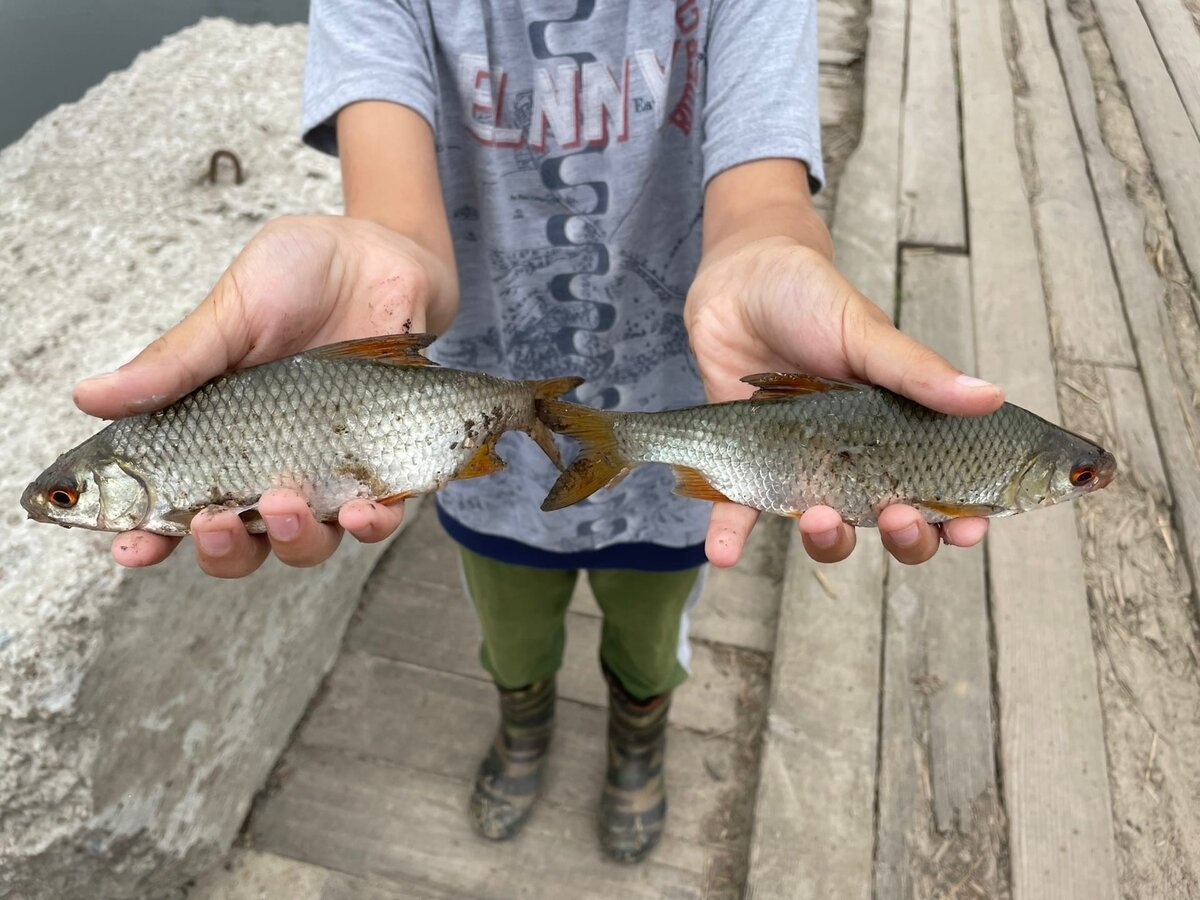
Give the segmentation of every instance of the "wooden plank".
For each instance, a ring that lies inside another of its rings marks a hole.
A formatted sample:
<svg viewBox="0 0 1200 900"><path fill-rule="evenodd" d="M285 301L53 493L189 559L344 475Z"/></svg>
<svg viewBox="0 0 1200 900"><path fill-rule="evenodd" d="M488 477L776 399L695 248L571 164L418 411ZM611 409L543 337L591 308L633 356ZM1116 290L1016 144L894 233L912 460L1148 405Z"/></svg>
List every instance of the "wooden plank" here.
<svg viewBox="0 0 1200 900"><path fill-rule="evenodd" d="M1142 139L1152 160L1156 177L1162 189L1181 252L1193 276L1200 272L1200 142L1169 74L1163 65L1154 39L1138 5L1127 0L1095 0L1094 4L1115 63L1129 97Z"/></svg>
<svg viewBox="0 0 1200 900"><path fill-rule="evenodd" d="M1095 663L1074 511L1066 505L1000 522L988 539L987 555L994 624L1004 793L1010 825L1011 877L1014 898L1075 896L1106 899L1116 897L1113 833ZM972 284L980 375L1006 387L1009 399L1055 421L1057 406L1044 299L1030 213L1015 143L1014 108L999 0L957 5L969 228L972 238Z"/></svg>
<svg viewBox="0 0 1200 900"><path fill-rule="evenodd" d="M822 0L817 6L819 46L819 60L822 65L849 65L861 57L865 37L861 5L850 0Z"/></svg>
<svg viewBox="0 0 1200 900"><path fill-rule="evenodd" d="M929 760L936 827L939 832L970 831L975 803L996 788L987 608L982 547L945 550L928 563L918 567L892 566L889 575L889 589L904 585L923 600L926 653L925 673L933 685L929 698ZM931 347L967 373L975 370L975 343L970 294L970 265L967 257L906 250L902 257L901 324L904 330Z"/></svg>
<svg viewBox="0 0 1200 900"><path fill-rule="evenodd" d="M884 564L882 545L867 535L848 562L826 567L810 560L797 536L788 558L756 806L747 892L751 898L870 898L873 880L874 808L880 673L880 629Z"/></svg>
<svg viewBox="0 0 1200 900"><path fill-rule="evenodd" d="M458 896L450 893L435 893L425 886L419 895L412 891L341 873L274 854L248 849L233 850L229 860L199 880L186 894L188 900L405 900L419 896L424 900L441 900Z"/></svg>
<svg viewBox="0 0 1200 900"><path fill-rule="evenodd" d="M1200 135L1200 26L1194 21L1190 12L1181 0L1139 0L1140 7L1189 117L1194 130Z"/></svg>
<svg viewBox="0 0 1200 900"><path fill-rule="evenodd" d="M900 237L904 243L959 248L966 248L966 239L959 132L957 83L951 41L950 18L950 0L925 0L912 4L908 31L907 72L904 93L902 170L900 200Z"/></svg>
<svg viewBox="0 0 1200 900"><path fill-rule="evenodd" d="M315 708L298 736L304 746L327 748L457 780L469 785L495 731L497 701L494 687L480 681L358 653L344 654L332 675L327 694ZM704 848L734 850L745 834L732 829L719 838L712 827L733 801L727 794L751 773L737 773L739 748L732 738L707 737L674 726L669 730L666 772L671 808L669 826L655 858L665 864L700 872L704 870ZM606 761L605 741L607 711L567 700L558 701L555 741L548 762L543 799L548 803L587 815L595 812L602 788Z"/></svg>
<svg viewBox="0 0 1200 900"><path fill-rule="evenodd" d="M253 817L250 836L257 848L428 896L632 898L701 897L704 885L704 874L668 866L651 858L638 866L625 866L605 859L598 851L594 810L586 814L543 802L525 826L519 840L500 843L484 840L465 826L465 802L469 783L374 760L356 758L331 749L297 746L284 757L281 785Z"/></svg>
<svg viewBox="0 0 1200 900"><path fill-rule="evenodd" d="M867 898L873 889L875 771L877 759L884 554L876 535L866 535L850 559L835 566L819 566L807 556L797 532L793 532L787 558L757 799L747 895L753 898ZM907 13L907 0L876 0L872 9L867 42L862 136L838 187L833 235L840 268L847 278L891 315L895 309L901 94Z"/></svg>
<svg viewBox="0 0 1200 900"><path fill-rule="evenodd" d="M864 81L864 117L860 143L848 161L838 189L837 207L832 232L839 268L861 292L890 314L894 312L896 277L896 241L898 232L899 150L901 123L904 46L907 14L907 0L876 0L871 14Z"/></svg>
<svg viewBox="0 0 1200 900"><path fill-rule="evenodd" d="M1200 432L1200 417L1191 398L1179 392L1187 383L1165 300L1165 287L1144 252L1145 221L1139 209L1125 194L1122 166L1107 152L1097 115L1093 85L1076 26L1064 0L1049 0L1049 17L1089 169L1104 220L1108 244L1116 264L1116 270L1173 501L1173 511L1193 580L1200 576L1200 448L1195 441ZM1118 421L1133 417L1115 410ZM1136 395L1130 393L1128 402L1136 404ZM1142 459L1145 472L1154 469ZM1114 404L1121 400L1122 395L1114 394Z"/></svg>
<svg viewBox="0 0 1200 900"><path fill-rule="evenodd" d="M364 604L347 634L346 648L480 679L489 678L478 663L480 632L476 615L458 580L457 558L453 543L432 518L422 516L384 557L364 592ZM672 713L673 722L698 731L721 733L735 730L744 673L728 650L697 642L692 651L692 677L676 692ZM601 622L593 616L567 612L567 645L559 680L560 696L598 706L607 706L607 692L597 660Z"/></svg>
<svg viewBox="0 0 1200 900"><path fill-rule="evenodd" d="M1133 366L1135 359L1098 212L1058 64L1049 36L1044 0L1013 0L1011 6L1016 34L1016 60L1025 84L1020 102L1031 132L1030 163L1035 170L1031 200L1036 238L1042 261L1043 281L1051 313L1050 322L1055 353L1070 360Z"/></svg>
<svg viewBox="0 0 1200 900"><path fill-rule="evenodd" d="M920 754L918 715L920 706L914 682L923 674L923 637L921 633L922 598L905 585L889 593L886 606L887 621L884 645L884 669L881 716L878 816L875 874L875 900L906 900L914 896L911 869L918 822L925 818L925 810L919 808L918 770L915 758Z"/></svg>

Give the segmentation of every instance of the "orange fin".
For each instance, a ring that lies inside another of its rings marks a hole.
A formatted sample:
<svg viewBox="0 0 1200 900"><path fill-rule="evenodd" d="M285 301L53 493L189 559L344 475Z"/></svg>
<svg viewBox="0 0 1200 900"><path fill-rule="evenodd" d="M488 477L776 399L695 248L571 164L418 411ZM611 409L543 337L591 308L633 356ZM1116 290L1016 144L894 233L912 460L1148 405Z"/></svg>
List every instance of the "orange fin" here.
<svg viewBox="0 0 1200 900"><path fill-rule="evenodd" d="M718 502L730 500L729 498L712 486L707 477L697 469L681 465L672 465L671 468L676 478L675 493L682 496L703 500Z"/></svg>
<svg viewBox="0 0 1200 900"><path fill-rule="evenodd" d="M847 391L863 389L863 385L854 382L825 378L799 373L763 373L744 377L740 380L759 388L751 399L772 399L798 396L829 391Z"/></svg>
<svg viewBox="0 0 1200 900"><path fill-rule="evenodd" d="M402 491L381 498L377 498L376 502L382 505L393 505L404 501L415 495L411 492Z"/></svg>
<svg viewBox="0 0 1200 900"><path fill-rule="evenodd" d="M492 474L505 468L507 463L495 453L497 437L484 441L454 476L454 480L463 480Z"/></svg>
<svg viewBox="0 0 1200 900"><path fill-rule="evenodd" d="M317 348L307 352L314 356L326 359L355 359L372 360L398 366L436 366L435 362L421 355L420 351L431 344L438 336L430 334L393 334L346 341Z"/></svg>
<svg viewBox="0 0 1200 900"><path fill-rule="evenodd" d="M919 508L926 509L950 518L969 517L975 516L988 518L1007 511L1004 507L990 504L978 504L956 503L948 501L917 501L913 504Z"/></svg>
<svg viewBox="0 0 1200 900"><path fill-rule="evenodd" d="M619 453L613 428L615 414L555 400L537 400L536 405L538 417L551 430L568 435L581 443L581 453L552 486L541 506L543 511L551 511L577 503L601 488L613 485L623 477L635 463L625 460Z"/></svg>
<svg viewBox="0 0 1200 900"><path fill-rule="evenodd" d="M583 384L584 378L569 376L528 382L535 397L540 400L548 400L556 398ZM559 471L563 470L561 455L550 430L539 418L525 431L539 446Z"/></svg>

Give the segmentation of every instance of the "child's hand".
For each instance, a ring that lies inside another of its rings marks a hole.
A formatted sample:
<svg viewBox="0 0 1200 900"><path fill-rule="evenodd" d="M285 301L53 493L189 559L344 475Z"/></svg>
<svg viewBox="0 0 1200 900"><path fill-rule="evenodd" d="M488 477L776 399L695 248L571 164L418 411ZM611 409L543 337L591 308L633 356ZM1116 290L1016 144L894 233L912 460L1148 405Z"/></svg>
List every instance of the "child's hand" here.
<svg viewBox="0 0 1200 900"><path fill-rule="evenodd" d="M739 380L744 374L797 371L878 384L939 411L961 415L985 414L999 407L1004 399L998 387L961 374L937 354L898 331L879 308L853 288L826 256L791 239L771 237L749 242L727 252L708 255L688 296L685 319L710 401L747 398L753 389ZM916 564L934 556L941 536L957 546L970 546L983 539L987 520L976 518L955 519L939 527L928 524L912 506L890 506L880 515L879 530L885 547L900 563ZM816 561L835 562L848 557L855 544L855 531L827 506L808 510L799 523L807 551ZM714 506L706 547L710 561L719 566L734 565L758 513L743 507L720 502Z"/></svg>
<svg viewBox="0 0 1200 900"><path fill-rule="evenodd" d="M377 334L443 329L454 314L452 278L432 255L404 237L371 222L338 217L280 218L262 229L231 264L207 298L180 323L115 372L83 380L75 387L74 401L85 412L108 419L162 408L219 374L277 359L315 346ZM208 574L236 578L256 570L272 549L285 564L312 566L332 555L344 528L365 543L388 537L400 523L402 509L355 500L341 508L338 526L317 523L301 494L275 489L264 495L258 507L268 527L268 535L249 536L236 514L227 511L197 516L192 526L199 566ZM175 547L178 539L137 531L119 535L112 544L115 561L127 566L146 566L162 561Z"/></svg>

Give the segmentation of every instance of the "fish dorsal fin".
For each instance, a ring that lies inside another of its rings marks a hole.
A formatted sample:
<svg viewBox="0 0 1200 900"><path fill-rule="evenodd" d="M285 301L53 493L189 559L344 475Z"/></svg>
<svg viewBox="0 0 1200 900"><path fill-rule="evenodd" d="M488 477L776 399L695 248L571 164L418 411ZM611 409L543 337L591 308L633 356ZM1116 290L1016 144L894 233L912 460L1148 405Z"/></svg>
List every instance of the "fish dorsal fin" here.
<svg viewBox="0 0 1200 900"><path fill-rule="evenodd" d="M432 334L414 333L384 335L335 343L308 351L313 356L325 359L356 359L369 360L399 366L437 366L435 362L421 355L420 351L431 344L438 337Z"/></svg>
<svg viewBox="0 0 1200 900"><path fill-rule="evenodd" d="M759 388L751 399L767 399L784 398L830 391L849 391L862 389L863 385L853 382L826 378L800 373L762 373L745 376L740 380Z"/></svg>

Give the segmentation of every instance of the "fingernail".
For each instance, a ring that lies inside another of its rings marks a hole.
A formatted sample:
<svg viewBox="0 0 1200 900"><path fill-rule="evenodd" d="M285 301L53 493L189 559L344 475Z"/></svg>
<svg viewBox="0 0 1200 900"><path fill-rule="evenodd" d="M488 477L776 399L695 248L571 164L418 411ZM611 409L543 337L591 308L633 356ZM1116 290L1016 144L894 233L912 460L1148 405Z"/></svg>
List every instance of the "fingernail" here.
<svg viewBox="0 0 1200 900"><path fill-rule="evenodd" d="M893 543L901 547L908 547L913 545L919 540L919 531L917 523L913 523L905 528L891 533L891 538Z"/></svg>
<svg viewBox="0 0 1200 900"><path fill-rule="evenodd" d="M226 531L215 531L211 532L194 532L193 537L203 552L210 557L217 557L225 555L229 552L232 546L232 541L230 533Z"/></svg>
<svg viewBox="0 0 1200 900"><path fill-rule="evenodd" d="M809 539L813 545L821 549L828 549L833 547L837 542L839 538L839 532L836 528L832 530L817 532L809 535Z"/></svg>
<svg viewBox="0 0 1200 900"><path fill-rule="evenodd" d="M282 516L263 516L269 533L272 538L286 541L294 539L300 533L300 521L297 515L284 515Z"/></svg>
<svg viewBox="0 0 1200 900"><path fill-rule="evenodd" d="M956 379L957 383L965 387L974 389L977 388L993 388L994 384L979 378L965 374L960 374Z"/></svg>

